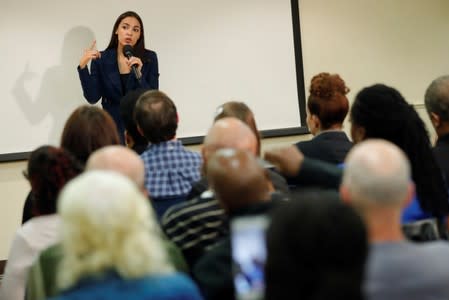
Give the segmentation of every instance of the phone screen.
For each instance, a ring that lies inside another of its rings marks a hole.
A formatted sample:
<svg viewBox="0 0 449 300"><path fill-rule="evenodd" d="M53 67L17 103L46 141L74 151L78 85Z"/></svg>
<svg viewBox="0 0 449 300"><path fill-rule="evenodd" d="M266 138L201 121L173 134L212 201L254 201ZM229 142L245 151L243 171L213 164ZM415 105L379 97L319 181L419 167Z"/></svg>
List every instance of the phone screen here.
<svg viewBox="0 0 449 300"><path fill-rule="evenodd" d="M265 233L268 225L268 218L264 216L235 217L231 222L231 238L233 265L234 286L236 293L236 298L242 300L263 299L265 287L264 274L264 268L266 257Z"/></svg>

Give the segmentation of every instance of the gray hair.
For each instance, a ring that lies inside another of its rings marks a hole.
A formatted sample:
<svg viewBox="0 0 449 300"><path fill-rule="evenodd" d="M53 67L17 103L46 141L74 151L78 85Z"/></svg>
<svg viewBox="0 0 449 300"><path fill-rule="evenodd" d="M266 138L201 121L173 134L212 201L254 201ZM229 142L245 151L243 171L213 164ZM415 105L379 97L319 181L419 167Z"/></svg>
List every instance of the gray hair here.
<svg viewBox="0 0 449 300"><path fill-rule="evenodd" d="M432 112L438 115L442 121L449 121L449 75L445 75L437 78L433 81L427 89L425 95L425 103L426 109L429 114Z"/></svg>
<svg viewBox="0 0 449 300"><path fill-rule="evenodd" d="M374 204L382 205L401 204L407 195L411 179L410 164L404 153L396 145L384 140L376 140L372 139L361 143L355 146L350 152L346 160L346 164L342 184L347 187L354 203L367 202Z"/></svg>

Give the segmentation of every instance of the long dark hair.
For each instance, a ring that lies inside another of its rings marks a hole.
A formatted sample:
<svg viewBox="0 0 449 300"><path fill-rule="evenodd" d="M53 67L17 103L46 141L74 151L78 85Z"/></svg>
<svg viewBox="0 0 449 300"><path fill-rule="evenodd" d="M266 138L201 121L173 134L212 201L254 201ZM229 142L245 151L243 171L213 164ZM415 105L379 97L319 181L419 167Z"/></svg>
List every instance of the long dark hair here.
<svg viewBox="0 0 449 300"><path fill-rule="evenodd" d="M128 11L121 14L117 19L114 24L109 44L106 49L117 49L118 45L118 39L116 31L120 23L124 18L128 17L132 17L138 20L140 27L140 36L133 48L134 50L134 56L138 57L143 60L145 59L144 55L145 51L144 28L142 20L140 16L136 12Z"/></svg>
<svg viewBox="0 0 449 300"><path fill-rule="evenodd" d="M420 206L425 212L430 213L434 216L443 216L449 214L448 192L440 169L433 155L427 131L423 122L415 110L396 89L381 84L377 84L363 89L358 93L352 106L350 115L352 123L365 129L365 138L379 138L387 140L395 144L405 152L410 162L412 170L412 177L416 186L416 190Z"/></svg>

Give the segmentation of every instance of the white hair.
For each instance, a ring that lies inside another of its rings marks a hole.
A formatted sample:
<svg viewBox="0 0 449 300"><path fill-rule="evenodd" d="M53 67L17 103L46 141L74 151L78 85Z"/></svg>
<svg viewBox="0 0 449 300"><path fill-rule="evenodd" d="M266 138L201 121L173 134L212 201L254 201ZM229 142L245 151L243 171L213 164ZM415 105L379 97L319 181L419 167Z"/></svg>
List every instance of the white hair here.
<svg viewBox="0 0 449 300"><path fill-rule="evenodd" d="M362 201L380 205L393 204L399 204L403 202L407 195L409 186L411 181L410 164L404 153L396 145L384 140L377 140L373 139L361 143L355 146L349 153L345 163L345 168L342 185L347 187L352 197L352 201L356 203Z"/></svg>
<svg viewBox="0 0 449 300"><path fill-rule="evenodd" d="M116 270L123 278L136 278L151 274L172 272L172 268L166 256L160 235L160 230L148 200L129 179L115 172L94 170L86 172L68 183L62 191L58 201L58 211L62 219L62 241L64 254L59 271L59 287L66 288L72 286L84 276L101 274L108 270Z"/></svg>

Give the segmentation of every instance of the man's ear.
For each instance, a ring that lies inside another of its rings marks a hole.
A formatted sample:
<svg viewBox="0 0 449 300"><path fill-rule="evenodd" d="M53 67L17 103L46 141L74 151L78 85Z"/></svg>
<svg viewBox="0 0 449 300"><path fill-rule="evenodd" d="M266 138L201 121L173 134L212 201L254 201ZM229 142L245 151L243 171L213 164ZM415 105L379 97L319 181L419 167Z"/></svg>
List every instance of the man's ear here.
<svg viewBox="0 0 449 300"><path fill-rule="evenodd" d="M441 125L441 121L440 116L433 112L430 112L429 116L433 126L435 127L433 128L437 128Z"/></svg>
<svg viewBox="0 0 449 300"><path fill-rule="evenodd" d="M407 189L407 195L404 201L403 206L404 208L408 206L413 200L415 195L415 184L412 182L410 182Z"/></svg>
<svg viewBox="0 0 449 300"><path fill-rule="evenodd" d="M343 185L340 185L339 191L340 197L345 204L349 204L350 205L352 203L349 190L348 187L342 184Z"/></svg>

